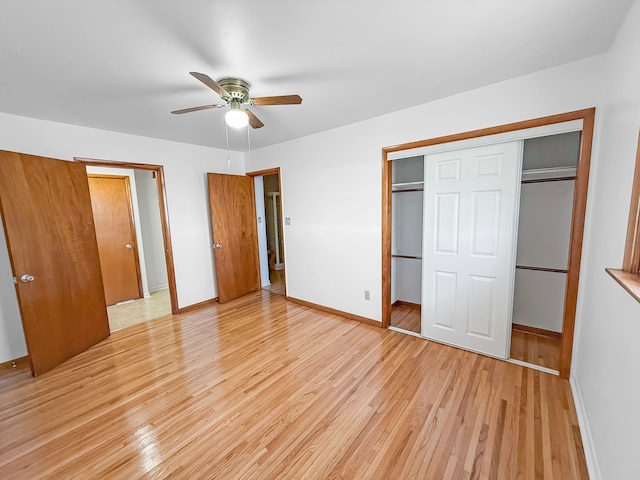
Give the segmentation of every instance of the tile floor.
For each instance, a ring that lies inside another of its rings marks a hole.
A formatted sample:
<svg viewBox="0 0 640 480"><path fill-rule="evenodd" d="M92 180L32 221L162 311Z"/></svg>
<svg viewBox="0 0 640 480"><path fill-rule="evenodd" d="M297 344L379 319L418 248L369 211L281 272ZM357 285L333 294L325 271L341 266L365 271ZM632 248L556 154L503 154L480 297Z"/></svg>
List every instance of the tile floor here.
<svg viewBox="0 0 640 480"><path fill-rule="evenodd" d="M156 292L152 292L150 297L140 299L110 306L107 307L110 329L112 332L118 330L162 316L171 314L171 309L170 298L168 289L164 289Z"/></svg>

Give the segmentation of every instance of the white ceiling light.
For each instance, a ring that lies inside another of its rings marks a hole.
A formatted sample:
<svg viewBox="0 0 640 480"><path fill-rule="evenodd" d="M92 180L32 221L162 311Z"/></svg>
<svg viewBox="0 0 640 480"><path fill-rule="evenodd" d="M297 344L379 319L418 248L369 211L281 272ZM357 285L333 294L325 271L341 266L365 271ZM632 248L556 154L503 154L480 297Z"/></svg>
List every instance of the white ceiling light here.
<svg viewBox="0 0 640 480"><path fill-rule="evenodd" d="M240 108L240 104L237 102L231 102L230 106L230 110L225 114L225 121L227 125L233 128L242 128L247 126L249 122L248 114Z"/></svg>

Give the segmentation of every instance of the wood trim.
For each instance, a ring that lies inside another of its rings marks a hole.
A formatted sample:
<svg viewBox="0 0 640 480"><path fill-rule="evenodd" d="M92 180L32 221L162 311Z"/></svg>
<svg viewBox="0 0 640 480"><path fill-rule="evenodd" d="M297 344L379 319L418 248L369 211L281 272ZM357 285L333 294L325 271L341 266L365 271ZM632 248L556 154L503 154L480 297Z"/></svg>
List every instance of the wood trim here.
<svg viewBox="0 0 640 480"><path fill-rule="evenodd" d="M276 167L274 168L266 169L257 171L247 172L246 175L249 176L253 177L277 174L280 179L280 167Z"/></svg>
<svg viewBox="0 0 640 480"><path fill-rule="evenodd" d="M557 339L561 339L562 333L540 328L520 324L512 323L512 330L518 331L545 337Z"/></svg>
<svg viewBox="0 0 640 480"><path fill-rule="evenodd" d="M383 148L383 155L386 162L386 155L392 152L441 144L487 136L538 127L551 124L567 122L575 120L584 120L591 113L592 115L596 108L589 108L570 112L501 125L465 132L397 145Z"/></svg>
<svg viewBox="0 0 640 480"><path fill-rule="evenodd" d="M12 370L15 368L21 368L26 369L30 368L30 361L28 356L24 356L15 359L0 363L0 372L8 370Z"/></svg>
<svg viewBox="0 0 640 480"><path fill-rule="evenodd" d="M391 162L387 160L388 154L398 151L435 145L548 125L576 120L583 120L579 159L576 175L570 247L565 298L565 311L563 324L562 347L559 372L562 378L569 378L574 334L578 287L587 196L587 192L595 116L595 108L580 110L476 130L382 148L382 327L389 327L391 319Z"/></svg>
<svg viewBox="0 0 640 480"><path fill-rule="evenodd" d="M420 311L421 309L421 304L414 303L400 300L396 300L392 305L394 307L398 306L399 307L405 307Z"/></svg>
<svg viewBox="0 0 640 480"><path fill-rule="evenodd" d="M569 253L562 340L559 374L564 379L569 379L571 366L576 315L579 281L587 201L591 156L594 130L595 114L595 108L584 111L579 158L576 174Z"/></svg>
<svg viewBox="0 0 640 480"><path fill-rule="evenodd" d="M520 265L516 265L515 268L518 269L536 271L555 273L567 274L568 272L567 270L561 269L557 269L542 267L526 266Z"/></svg>
<svg viewBox="0 0 640 480"><path fill-rule="evenodd" d="M633 273L618 269L606 268L605 271L633 297L636 301L640 302L640 274Z"/></svg>
<svg viewBox="0 0 640 480"><path fill-rule="evenodd" d="M179 308L178 314L182 314L209 307L217 304L217 298L210 299L193 304L183 307Z"/></svg>
<svg viewBox="0 0 640 480"><path fill-rule="evenodd" d="M334 309L333 308L320 305L316 304L292 297L286 297L286 300L299 305L312 308L316 310L322 311L331 314L336 315L352 320L358 321L366 324L371 326L380 327L382 326L380 322L361 316Z"/></svg>
<svg viewBox="0 0 640 480"><path fill-rule="evenodd" d="M636 160L632 190L627 232L624 256L622 270L633 273L640 273L640 135L639 133Z"/></svg>
<svg viewBox="0 0 640 480"><path fill-rule="evenodd" d="M154 172L156 176L156 182L158 194L158 202L160 213L163 238L165 250L165 259L171 304L171 310L174 315L179 313L179 311L173 254L168 212L168 205L167 200L163 166L154 164L144 164L78 157L74 157L74 161L87 165L145 170Z"/></svg>

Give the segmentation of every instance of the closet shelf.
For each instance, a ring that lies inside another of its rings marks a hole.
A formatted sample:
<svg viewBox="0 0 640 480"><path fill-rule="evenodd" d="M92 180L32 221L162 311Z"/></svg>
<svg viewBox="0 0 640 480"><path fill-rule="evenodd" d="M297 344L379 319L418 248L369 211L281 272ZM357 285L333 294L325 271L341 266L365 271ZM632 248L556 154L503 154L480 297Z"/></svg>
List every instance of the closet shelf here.
<svg viewBox="0 0 640 480"><path fill-rule="evenodd" d="M392 193L402 192L406 192L423 191L424 181L411 181L413 182L392 183Z"/></svg>
<svg viewBox="0 0 640 480"><path fill-rule="evenodd" d="M399 188L403 187L422 186L424 185L424 181L413 181L411 182L404 182L394 183L393 182L392 187L399 187Z"/></svg>

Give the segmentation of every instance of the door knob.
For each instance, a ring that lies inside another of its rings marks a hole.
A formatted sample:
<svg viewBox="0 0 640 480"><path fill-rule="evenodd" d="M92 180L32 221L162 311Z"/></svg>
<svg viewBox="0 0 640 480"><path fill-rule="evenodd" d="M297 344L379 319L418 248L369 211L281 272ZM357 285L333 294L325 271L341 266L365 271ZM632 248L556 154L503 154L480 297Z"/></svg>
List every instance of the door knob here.
<svg viewBox="0 0 640 480"><path fill-rule="evenodd" d="M34 281L35 277L31 275L25 274L21 276L20 279L22 282L27 283Z"/></svg>
<svg viewBox="0 0 640 480"><path fill-rule="evenodd" d="M132 249L132 245L131 244L127 244L126 243L125 248L130 249Z"/></svg>
<svg viewBox="0 0 640 480"><path fill-rule="evenodd" d="M212 246L217 249L221 249L222 247L223 246L219 243L217 243Z"/></svg>

